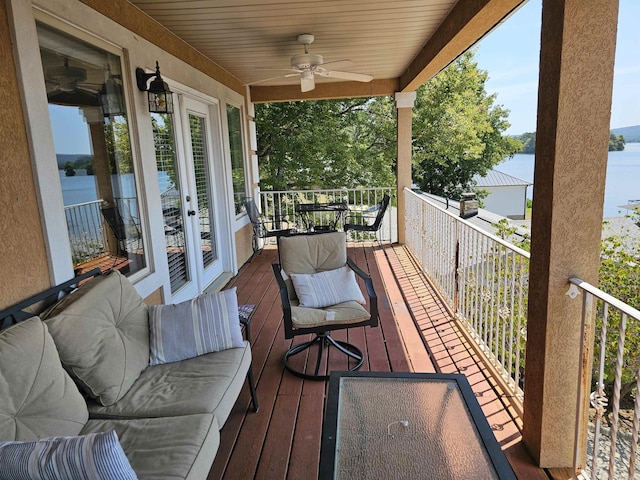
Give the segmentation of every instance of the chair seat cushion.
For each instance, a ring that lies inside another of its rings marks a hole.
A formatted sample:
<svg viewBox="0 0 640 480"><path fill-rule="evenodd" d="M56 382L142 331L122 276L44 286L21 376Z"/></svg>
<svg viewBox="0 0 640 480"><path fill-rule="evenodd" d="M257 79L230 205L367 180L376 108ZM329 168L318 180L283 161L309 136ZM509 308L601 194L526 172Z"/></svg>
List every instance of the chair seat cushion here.
<svg viewBox="0 0 640 480"><path fill-rule="evenodd" d="M122 420L104 419L91 419L82 430L82 434L110 431L115 430L132 467L140 480L148 480L203 479L207 477L220 441L219 428L214 416L210 414L201 414L172 417Z"/></svg>
<svg viewBox="0 0 640 480"><path fill-rule="evenodd" d="M338 324L353 324L366 321L370 319L370 314L362 305L354 301L349 301L321 309L315 309L298 306L292 304L292 323L294 329L307 328L313 328L325 326L332 326Z"/></svg>
<svg viewBox="0 0 640 480"><path fill-rule="evenodd" d="M248 342L244 342L244 348L234 348L177 362L148 367L120 401L110 406L103 406L96 402L88 401L89 412L92 418L145 418L206 413L210 413L215 415L219 425L223 426L241 390L251 362L251 351Z"/></svg>

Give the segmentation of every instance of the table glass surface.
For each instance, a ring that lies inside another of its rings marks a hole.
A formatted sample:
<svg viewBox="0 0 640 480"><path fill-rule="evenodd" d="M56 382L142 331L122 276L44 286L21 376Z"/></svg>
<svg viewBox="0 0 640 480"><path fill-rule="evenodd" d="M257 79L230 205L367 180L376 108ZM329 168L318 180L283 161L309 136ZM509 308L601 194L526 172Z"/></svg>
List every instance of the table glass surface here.
<svg viewBox="0 0 640 480"><path fill-rule="evenodd" d="M346 479L447 479L484 480L499 478L495 470L456 381L401 378L370 378L344 377L340 379L335 460L335 478Z"/></svg>

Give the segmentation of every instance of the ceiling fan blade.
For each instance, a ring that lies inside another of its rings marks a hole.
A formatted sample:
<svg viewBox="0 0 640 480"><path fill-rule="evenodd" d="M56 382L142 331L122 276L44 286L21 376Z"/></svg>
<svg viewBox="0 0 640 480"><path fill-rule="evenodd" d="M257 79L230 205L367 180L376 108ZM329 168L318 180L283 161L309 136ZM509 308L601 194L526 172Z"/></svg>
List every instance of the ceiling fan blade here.
<svg viewBox="0 0 640 480"><path fill-rule="evenodd" d="M309 75L302 75L301 78L301 91L303 92L307 92L313 90L315 87L315 82L313 74Z"/></svg>
<svg viewBox="0 0 640 480"><path fill-rule="evenodd" d="M266 82L277 79L284 78L294 77L300 75L297 73L289 73L291 74L284 75L280 75L275 77L271 77L264 79L258 80L244 84L249 86L253 85Z"/></svg>
<svg viewBox="0 0 640 480"><path fill-rule="evenodd" d="M343 60L339 60L328 62L326 62L319 66L327 70L336 69L347 68L353 65L352 61L348 59L341 59Z"/></svg>
<svg viewBox="0 0 640 480"><path fill-rule="evenodd" d="M332 71L318 72L316 74L326 77L355 81L362 82L369 82L373 80L373 75L346 72L331 70Z"/></svg>

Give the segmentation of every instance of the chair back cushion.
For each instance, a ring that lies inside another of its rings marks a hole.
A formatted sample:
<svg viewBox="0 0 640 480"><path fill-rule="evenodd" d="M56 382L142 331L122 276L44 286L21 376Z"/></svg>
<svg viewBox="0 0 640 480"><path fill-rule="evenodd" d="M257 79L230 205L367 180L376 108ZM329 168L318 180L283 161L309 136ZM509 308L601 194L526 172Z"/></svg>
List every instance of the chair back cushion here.
<svg viewBox="0 0 640 480"><path fill-rule="evenodd" d="M345 232L332 232L323 234L297 235L279 238L278 245L281 270L285 273L284 277L290 299L297 299L289 274L310 274L323 271L334 270L346 265L347 259L346 236Z"/></svg>
<svg viewBox="0 0 640 480"><path fill-rule="evenodd" d="M88 420L88 411L85 401L77 387L62 367L56 348L45 324L36 316L0 331L0 400L0 441L25 441L56 435L77 436Z"/></svg>
<svg viewBox="0 0 640 480"><path fill-rule="evenodd" d="M113 404L125 395L144 369L149 365L149 337L148 308L131 283L119 272L113 271L106 275L99 276L83 285L76 291L62 299L49 313L45 321L57 347L64 367L86 392L105 406Z"/></svg>
<svg viewBox="0 0 640 480"><path fill-rule="evenodd" d="M323 234L303 235L297 235L279 238L279 254L282 269L289 275L293 273L300 274L307 274L336 269L346 265L347 259L346 236L345 232L332 232Z"/></svg>

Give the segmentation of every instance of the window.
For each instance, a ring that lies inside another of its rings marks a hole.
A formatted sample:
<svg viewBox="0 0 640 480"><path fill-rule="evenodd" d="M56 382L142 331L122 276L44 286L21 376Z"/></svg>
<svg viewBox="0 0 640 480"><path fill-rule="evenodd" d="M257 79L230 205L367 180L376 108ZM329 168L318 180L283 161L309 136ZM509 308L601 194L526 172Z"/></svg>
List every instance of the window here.
<svg viewBox="0 0 640 480"><path fill-rule="evenodd" d="M119 56L39 23L37 29L55 147L74 268L78 272L99 266L103 269L116 268L126 275L131 275L146 266L135 174L122 81L121 61Z"/></svg>
<svg viewBox="0 0 640 480"><path fill-rule="evenodd" d="M227 114L229 134L230 152L231 157L233 189L235 210L236 215L245 212L245 208L244 201L247 196L246 183L246 175L244 162L243 143L241 119L241 113L239 108L231 105L227 105Z"/></svg>

